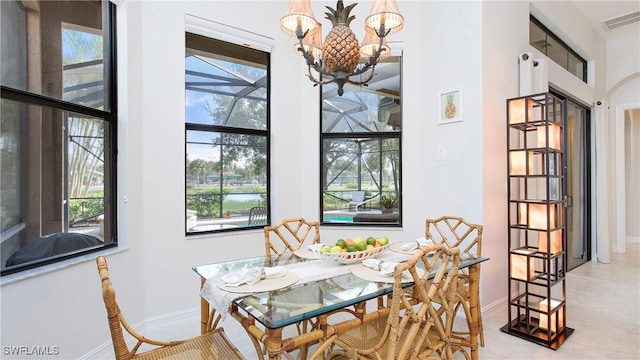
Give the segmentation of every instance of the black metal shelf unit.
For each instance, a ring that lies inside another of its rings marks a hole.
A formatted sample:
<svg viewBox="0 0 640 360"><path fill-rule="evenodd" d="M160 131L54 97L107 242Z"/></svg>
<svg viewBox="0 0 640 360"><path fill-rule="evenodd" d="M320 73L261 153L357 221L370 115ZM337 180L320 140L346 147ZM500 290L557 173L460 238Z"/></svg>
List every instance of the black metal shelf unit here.
<svg viewBox="0 0 640 360"><path fill-rule="evenodd" d="M553 349L558 349L574 330L566 326L566 242L565 225L566 203L564 173L563 137L566 114L564 101L548 93L507 99L508 192L509 305L508 310L508 323L500 329L505 332Z"/></svg>

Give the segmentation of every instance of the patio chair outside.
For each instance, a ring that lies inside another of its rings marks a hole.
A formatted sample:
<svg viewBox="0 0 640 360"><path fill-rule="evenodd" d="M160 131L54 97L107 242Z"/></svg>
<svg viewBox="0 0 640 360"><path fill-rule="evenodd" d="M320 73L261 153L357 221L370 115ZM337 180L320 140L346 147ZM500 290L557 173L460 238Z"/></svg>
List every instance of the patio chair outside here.
<svg viewBox="0 0 640 360"><path fill-rule="evenodd" d="M267 223L267 210L266 206L255 206L250 209L248 222L248 226L262 225L266 225Z"/></svg>
<svg viewBox="0 0 640 360"><path fill-rule="evenodd" d="M358 205L359 205L365 202L365 195L366 195L365 191L353 191L349 205L349 210L355 209L357 210Z"/></svg>

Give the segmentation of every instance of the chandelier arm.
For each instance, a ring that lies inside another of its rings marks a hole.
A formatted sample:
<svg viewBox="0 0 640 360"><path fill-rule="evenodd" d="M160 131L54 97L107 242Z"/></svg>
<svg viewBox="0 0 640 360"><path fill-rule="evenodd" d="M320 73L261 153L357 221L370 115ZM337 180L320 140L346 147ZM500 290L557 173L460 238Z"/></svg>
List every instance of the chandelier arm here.
<svg viewBox="0 0 640 360"><path fill-rule="evenodd" d="M298 39L299 43L298 49L296 50L300 51L308 66L310 66L314 67L314 70L322 66L318 64L317 64L313 55L305 49L303 42L303 40L307 35L309 33L309 29L303 33L299 25L296 31L296 35Z"/></svg>
<svg viewBox="0 0 640 360"><path fill-rule="evenodd" d="M308 66L309 77L314 83L323 85L328 84L332 82L335 75L324 70L321 62L315 60L314 56L304 48L303 39L308 35L309 30L303 33L299 27L296 31L297 37L299 42L298 51L300 51ZM323 81L318 80L312 75L311 68L312 68L317 72L324 76L327 76L332 78L331 80Z"/></svg>
<svg viewBox="0 0 640 360"><path fill-rule="evenodd" d="M389 34L391 30L385 30L385 24L381 22L379 30L375 28L373 29L378 39L378 46L374 53L369 57L369 61L364 66L373 66L377 65L379 59L383 51L388 51L383 46L384 42L384 38Z"/></svg>
<svg viewBox="0 0 640 360"><path fill-rule="evenodd" d="M391 29L385 31L384 24L381 24L381 25L380 29L373 29L377 36L382 39L383 38L389 35Z"/></svg>
<svg viewBox="0 0 640 360"><path fill-rule="evenodd" d="M360 75L370 70L374 71L373 70L377 64L377 62L373 63L368 62L363 66L358 69L357 69L352 73L348 75L349 76L347 77Z"/></svg>
<svg viewBox="0 0 640 360"><path fill-rule="evenodd" d="M352 80L348 78L348 82L355 85L366 85L375 75L375 71L374 73L375 66L372 66L370 70L371 70L370 74L369 75L365 80L359 81L352 81ZM349 76L354 76L352 75L351 75Z"/></svg>
<svg viewBox="0 0 640 360"><path fill-rule="evenodd" d="M370 56L368 61L365 65L364 68L368 68L369 66L373 66L377 65L379 59L383 51L387 51L388 50L383 47L384 38L390 31L389 29L384 35L380 36L379 34L383 32L384 32L384 24L381 24L380 31L379 33L377 29L374 29L374 30L378 36L379 40L378 46L374 53ZM360 72L361 73L365 71Z"/></svg>
<svg viewBox="0 0 640 360"><path fill-rule="evenodd" d="M308 67L308 76L310 80L316 84L322 85L326 85L331 83L335 80L333 78L326 80L322 80L316 79L312 72L311 71L311 67ZM329 74L327 75L332 75L330 74Z"/></svg>

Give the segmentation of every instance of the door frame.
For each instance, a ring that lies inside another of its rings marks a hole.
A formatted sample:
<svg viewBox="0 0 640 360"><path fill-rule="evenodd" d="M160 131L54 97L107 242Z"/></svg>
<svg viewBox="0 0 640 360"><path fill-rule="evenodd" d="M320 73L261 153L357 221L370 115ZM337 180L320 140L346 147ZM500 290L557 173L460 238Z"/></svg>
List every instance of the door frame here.
<svg viewBox="0 0 640 360"><path fill-rule="evenodd" d="M594 159L596 155L594 152L595 139L593 135L594 127L594 109L590 106L570 95L554 87L550 87L549 92L562 99L563 103L564 118L563 123L563 148L564 158L563 171L564 175L563 184L565 191L563 195L568 196L566 192L568 179L568 156L566 139L567 125L567 115L569 102L577 106L583 107L586 112L585 117L586 134L588 143L585 148L588 152L585 166L589 167L588 174L584 174L585 188L588 192L584 199L587 203L589 208L584 210L584 216L583 221L585 241L583 252L584 258L582 262L574 268L589 262L594 258L595 252L593 248L594 244L594 230L592 226L588 225L594 218L594 208L595 204L593 201L594 192L596 189L593 177L594 175ZM565 243L568 247L568 231L565 231ZM563 210L568 211L568 202ZM567 271L572 271L568 267L567 262Z"/></svg>
<svg viewBox="0 0 640 360"><path fill-rule="evenodd" d="M628 103L616 105L614 115L615 133L614 138L619 141L614 141L614 159L616 176L615 177L615 223L615 235L613 247L614 252L622 253L626 253L626 194L625 189L626 169L625 148L626 144L625 139L625 111L640 108L640 102L635 103Z"/></svg>

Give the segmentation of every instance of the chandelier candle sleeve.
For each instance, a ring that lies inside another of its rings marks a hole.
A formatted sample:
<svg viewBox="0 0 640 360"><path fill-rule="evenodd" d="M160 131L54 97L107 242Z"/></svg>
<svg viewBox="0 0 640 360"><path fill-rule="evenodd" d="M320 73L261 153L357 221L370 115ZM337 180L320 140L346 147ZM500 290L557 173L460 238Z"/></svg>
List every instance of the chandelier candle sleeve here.
<svg viewBox="0 0 640 360"><path fill-rule="evenodd" d="M350 26L355 17L351 12L357 3L352 4L345 7L342 0L337 1L335 9L327 6L326 19L331 21L332 27L323 42L321 42L322 30L321 24L315 19L309 0L290 0L286 14L280 19L280 29L289 36L295 36L299 42L294 46L294 50L301 53L308 66L308 78L316 85L323 85L334 83L338 86L338 93L341 97L344 92L344 85L366 86L375 74L375 67L379 61L391 55L391 50L387 43L386 36L400 31L404 25L404 19L397 7L396 0L375 0L372 5L371 12L365 20L365 38L360 45ZM359 62L364 58L364 64Z"/></svg>
<svg viewBox="0 0 640 360"><path fill-rule="evenodd" d="M295 36L298 30L305 33L316 28L318 24L315 18L311 7L310 0L290 0L286 15L281 18L280 23L280 29L289 36Z"/></svg>

